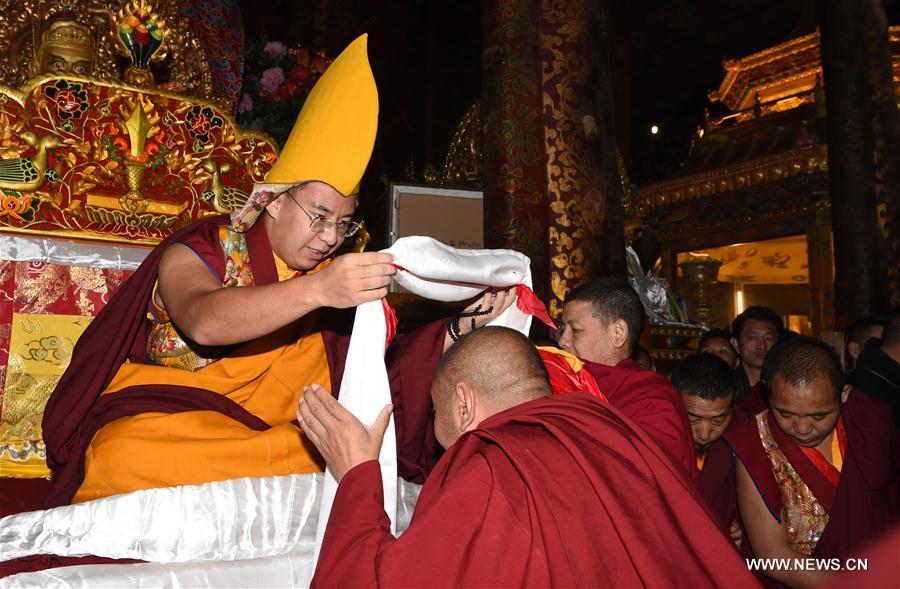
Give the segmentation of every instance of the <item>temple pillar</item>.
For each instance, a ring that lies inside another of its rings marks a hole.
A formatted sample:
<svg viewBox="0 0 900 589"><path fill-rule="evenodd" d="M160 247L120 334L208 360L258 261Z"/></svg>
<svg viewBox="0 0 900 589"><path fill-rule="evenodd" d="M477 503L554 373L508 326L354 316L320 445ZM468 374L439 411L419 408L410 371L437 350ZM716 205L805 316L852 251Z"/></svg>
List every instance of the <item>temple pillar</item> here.
<svg viewBox="0 0 900 589"><path fill-rule="evenodd" d="M886 312L888 307L887 273L880 259L880 243L875 182L875 135L873 127L874 110L869 63L867 56L865 6L870 0L818 0L818 6L827 114L827 136L831 206L833 225L835 265L835 308L837 326L842 327L861 317Z"/></svg>
<svg viewBox="0 0 900 589"><path fill-rule="evenodd" d="M874 180L879 232L879 258L882 270L887 278L889 302L895 308L900 308L900 148L900 114L897 107L897 98L893 76L892 58L887 18L881 2L865 2L863 7L866 31L865 43L873 107L874 157L875 171Z"/></svg>
<svg viewBox="0 0 900 589"><path fill-rule="evenodd" d="M543 138L541 79L540 22L540 0L487 0L482 3L482 115L484 133L483 156L483 176L485 215L485 242L488 247L514 249L531 257L534 291L546 302L550 291L547 251L549 219L545 202L547 182Z"/></svg>
<svg viewBox="0 0 900 589"><path fill-rule="evenodd" d="M593 277L624 273L624 234L621 213L617 213L620 200L616 158L608 50L605 44L605 4L579 0L493 0L483 2L483 60L484 182L487 242L492 247L514 248L532 257L535 291L546 301L553 317L559 317L566 294L577 285Z"/></svg>

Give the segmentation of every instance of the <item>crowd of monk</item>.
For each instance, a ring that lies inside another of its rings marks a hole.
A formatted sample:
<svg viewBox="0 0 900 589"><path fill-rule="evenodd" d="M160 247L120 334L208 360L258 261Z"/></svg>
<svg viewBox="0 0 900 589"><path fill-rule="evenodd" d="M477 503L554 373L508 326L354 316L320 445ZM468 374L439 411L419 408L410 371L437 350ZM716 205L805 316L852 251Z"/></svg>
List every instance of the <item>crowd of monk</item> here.
<svg viewBox="0 0 900 589"><path fill-rule="evenodd" d="M733 339L724 329L707 333L697 354L678 363L670 382L629 359L644 320L640 299L625 281L598 278L572 291L565 305L558 350L539 349L515 331L487 327L461 338L440 360L432 389L437 439L447 451L427 481L410 530L395 540L382 510L375 444L355 461L340 458L335 450L384 430L387 413L365 435L345 429L350 418L335 400L321 390L309 390L301 403L300 425L344 476L315 578L317 586L397 585L426 586L733 586L812 587L828 583L829 571L805 566L777 567L749 563L812 559L849 572L830 581L833 586L896 587L900 577L898 509L896 417L884 399L897 392L878 384L855 388L870 372L899 383L900 314L885 322L862 321L882 328L859 341L866 355L847 350L856 363L848 378L834 349L822 342L785 331L773 310L751 306L733 321ZM598 387L576 387L552 376L558 365L547 354L567 353ZM367 565L361 569L340 566L342 557L358 553ZM427 564L415 564L427 553Z"/></svg>
<svg viewBox="0 0 900 589"><path fill-rule="evenodd" d="M489 289L464 311L465 320L446 318L394 339L385 357L393 401L372 424L362 424L341 406L338 397L355 306L384 298L396 269L389 253L336 253L355 232L358 185L371 154L377 123L377 96L362 37L336 59L309 97L281 157L238 215L209 218L177 233L158 246L85 332L45 411L43 429L54 480L48 505L62 505L143 489L230 479L322 471L326 462L340 482L314 576L313 586L497 587L501 586L724 587L898 584L898 430L900 317L863 324L851 334L849 378L833 349L819 341L786 332L774 310L753 306L735 318L730 331L712 330L703 339L698 354L679 363L670 380L633 360L646 318L640 298L624 279L594 279L568 293L554 346L539 346L517 331L488 325L516 301L516 289ZM383 503L379 451L391 414L395 424L399 476L424 484L409 528L395 539ZM867 559L867 570L840 577L800 561ZM786 567L749 564L752 559L787 559Z"/></svg>

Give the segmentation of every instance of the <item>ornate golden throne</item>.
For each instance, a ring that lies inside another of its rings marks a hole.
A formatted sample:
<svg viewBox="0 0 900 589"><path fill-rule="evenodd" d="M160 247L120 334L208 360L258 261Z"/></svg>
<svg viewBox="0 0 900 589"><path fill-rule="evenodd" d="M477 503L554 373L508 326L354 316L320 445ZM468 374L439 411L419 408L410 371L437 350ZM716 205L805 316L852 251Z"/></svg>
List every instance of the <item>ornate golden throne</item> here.
<svg viewBox="0 0 900 589"><path fill-rule="evenodd" d="M262 179L278 154L274 142L265 135L239 130L228 112L231 107L212 96L208 56L185 22L177 16L175 1L112 3L95 0L71 1L64 13L37 1L0 0L0 392L0 476L31 477L48 476L40 427L44 404L66 366L76 339L153 246L167 235L208 215L227 213L241 207L254 182Z"/></svg>

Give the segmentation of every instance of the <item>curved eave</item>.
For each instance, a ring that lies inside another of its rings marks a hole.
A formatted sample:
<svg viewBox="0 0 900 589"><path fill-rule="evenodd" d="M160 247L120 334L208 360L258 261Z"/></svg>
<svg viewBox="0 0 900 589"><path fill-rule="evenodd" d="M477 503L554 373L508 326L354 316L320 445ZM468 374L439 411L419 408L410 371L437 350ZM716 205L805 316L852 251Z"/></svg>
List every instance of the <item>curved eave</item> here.
<svg viewBox="0 0 900 589"><path fill-rule="evenodd" d="M805 150L796 149L740 163L730 166L651 185L641 190L638 197L643 204L649 207L663 206L691 200L698 198L765 184L793 176L827 171L828 166L826 146L816 146Z"/></svg>

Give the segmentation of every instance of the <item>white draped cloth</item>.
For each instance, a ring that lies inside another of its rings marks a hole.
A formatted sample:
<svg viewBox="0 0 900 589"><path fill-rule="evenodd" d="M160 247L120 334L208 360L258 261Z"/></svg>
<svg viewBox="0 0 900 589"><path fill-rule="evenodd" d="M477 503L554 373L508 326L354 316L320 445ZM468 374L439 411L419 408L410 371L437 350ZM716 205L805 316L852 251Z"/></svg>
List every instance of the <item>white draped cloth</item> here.
<svg viewBox="0 0 900 589"><path fill-rule="evenodd" d="M243 587L308 586L338 483L328 469L324 474L239 479L195 485L144 490L63 507L0 518L0 561L36 554L91 555L149 561L139 564L78 565L16 575L0 580L0 587L239 586ZM458 250L426 237L402 238L386 251L394 256L397 283L417 295L441 302L470 299L490 287L531 286L529 258L512 250ZM385 364L386 322L381 300L358 306L338 400L364 423L371 423L391 398ZM392 418L379 457L384 483L385 510L391 520L393 533L401 533L409 522L420 487L397 478L396 440ZM528 333L532 317L513 305L491 323Z"/></svg>

